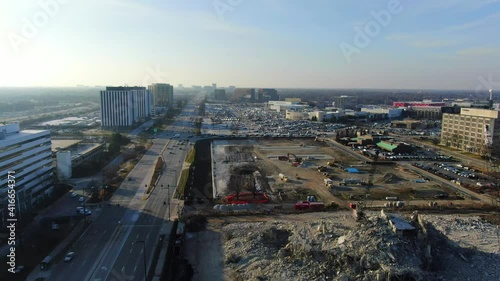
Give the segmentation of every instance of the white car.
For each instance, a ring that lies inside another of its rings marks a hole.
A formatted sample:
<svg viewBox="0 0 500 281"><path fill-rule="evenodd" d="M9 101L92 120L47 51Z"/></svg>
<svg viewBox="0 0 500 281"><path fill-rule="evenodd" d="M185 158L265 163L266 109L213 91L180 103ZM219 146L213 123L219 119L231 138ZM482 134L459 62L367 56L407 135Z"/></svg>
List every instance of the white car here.
<svg viewBox="0 0 500 281"><path fill-rule="evenodd" d="M86 209L82 209L78 212L81 214L87 216L91 215L92 213L90 210Z"/></svg>
<svg viewBox="0 0 500 281"><path fill-rule="evenodd" d="M72 192L71 195L72 198L76 197L78 195L74 192Z"/></svg>
<svg viewBox="0 0 500 281"><path fill-rule="evenodd" d="M79 200L79 202L83 202L85 200L84 197L80 197Z"/></svg>
<svg viewBox="0 0 500 281"><path fill-rule="evenodd" d="M68 262L72 260L75 254L74 252L68 252L65 257L64 260L66 262Z"/></svg>

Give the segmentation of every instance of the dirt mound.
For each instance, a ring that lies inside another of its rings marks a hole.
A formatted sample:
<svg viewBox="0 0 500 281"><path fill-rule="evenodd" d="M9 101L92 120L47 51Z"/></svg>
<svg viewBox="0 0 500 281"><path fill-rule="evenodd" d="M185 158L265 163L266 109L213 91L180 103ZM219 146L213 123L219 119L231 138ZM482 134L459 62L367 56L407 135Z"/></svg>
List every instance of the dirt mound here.
<svg viewBox="0 0 500 281"><path fill-rule="evenodd" d="M387 173L382 177L381 181L384 183L390 184L397 183L405 179L399 177L393 173Z"/></svg>

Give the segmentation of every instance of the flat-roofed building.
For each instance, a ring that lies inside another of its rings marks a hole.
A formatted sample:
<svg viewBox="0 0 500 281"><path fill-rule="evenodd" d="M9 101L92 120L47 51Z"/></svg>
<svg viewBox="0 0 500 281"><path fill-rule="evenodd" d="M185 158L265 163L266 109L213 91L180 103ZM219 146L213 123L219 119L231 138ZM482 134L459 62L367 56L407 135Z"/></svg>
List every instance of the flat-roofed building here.
<svg viewBox="0 0 500 281"><path fill-rule="evenodd" d="M51 142L50 131L46 130L20 130L19 124L0 125L0 221L3 227L8 217L8 192L11 187L15 190L16 195L15 202L16 213L21 212L23 213L35 211L41 204L46 199L50 197L53 191L54 173L51 150ZM9 173L15 178L8 178Z"/></svg>
<svg viewBox="0 0 500 281"><path fill-rule="evenodd" d="M412 107L408 107L407 113L408 117L419 119L435 120L439 120L442 118L443 108L444 107L438 106L410 106Z"/></svg>
<svg viewBox="0 0 500 281"><path fill-rule="evenodd" d="M357 105L357 97L355 96L351 96L343 95L334 98L333 106L338 108L341 109L355 109Z"/></svg>
<svg viewBox="0 0 500 281"><path fill-rule="evenodd" d="M89 143L78 140L53 140L52 145L52 153L55 155L56 159L58 175L60 179L68 179L72 177L73 171L79 167L82 164L89 161L99 160L104 150L105 145L102 143Z"/></svg>
<svg viewBox="0 0 500 281"><path fill-rule="evenodd" d="M164 83L155 83L148 86L148 90L151 92L152 98L152 102L155 112L160 112L167 109L168 107L173 105L173 96L174 90L172 85Z"/></svg>
<svg viewBox="0 0 500 281"><path fill-rule="evenodd" d="M256 92L254 88L236 88L234 94L233 99L240 101L248 100L249 101L257 101L257 99Z"/></svg>
<svg viewBox="0 0 500 281"><path fill-rule="evenodd" d="M226 94L226 90L224 89L215 89L214 94L214 99L219 101L223 101L227 100Z"/></svg>
<svg viewBox="0 0 500 281"><path fill-rule="evenodd" d="M112 128L129 127L137 123L141 119L150 117L151 113L151 106L152 102L151 93L144 87L107 87L105 91L101 91L100 95L101 109L101 126L104 128Z"/></svg>
<svg viewBox="0 0 500 281"><path fill-rule="evenodd" d="M384 108L377 106L363 106L360 111L363 112L369 113L375 115L383 115L390 119L394 118L398 118L402 116L403 110L404 109L396 108Z"/></svg>
<svg viewBox="0 0 500 281"><path fill-rule="evenodd" d="M441 144L477 154L483 155L490 152L495 155L500 155L500 110L495 110L472 108L461 108L460 114L456 114L444 113L442 119Z"/></svg>

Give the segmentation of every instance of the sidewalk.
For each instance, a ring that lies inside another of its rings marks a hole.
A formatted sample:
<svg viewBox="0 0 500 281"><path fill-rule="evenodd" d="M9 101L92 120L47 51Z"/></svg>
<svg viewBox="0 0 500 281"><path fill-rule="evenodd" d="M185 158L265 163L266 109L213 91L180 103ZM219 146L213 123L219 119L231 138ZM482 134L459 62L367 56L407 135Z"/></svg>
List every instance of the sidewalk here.
<svg viewBox="0 0 500 281"><path fill-rule="evenodd" d="M154 274L152 280L155 281L160 281L163 271L170 269L163 267L168 264L166 262L172 249L169 248L169 246L175 237L171 237L176 233L177 229L172 229L176 224L173 222L180 217L178 215L177 209L178 209L182 212L183 208L183 201L175 199L172 200L171 208L170 221L167 221L168 217L167 213L164 218L165 219L160 232L160 235L164 234L165 236L162 242L161 246L161 250L157 261L155 267ZM172 211L173 206L178 206L173 208L176 211Z"/></svg>

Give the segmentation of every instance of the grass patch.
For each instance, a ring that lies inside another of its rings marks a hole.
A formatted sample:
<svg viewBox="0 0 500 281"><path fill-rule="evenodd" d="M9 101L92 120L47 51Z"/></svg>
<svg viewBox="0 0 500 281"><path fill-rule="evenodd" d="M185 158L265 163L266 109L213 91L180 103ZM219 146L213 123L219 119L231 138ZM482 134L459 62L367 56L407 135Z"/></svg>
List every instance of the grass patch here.
<svg viewBox="0 0 500 281"><path fill-rule="evenodd" d="M186 169L182 170L180 178L178 184L176 195L175 195L177 199L183 199L183 196L185 188L186 187L189 176L189 173L190 169Z"/></svg>
<svg viewBox="0 0 500 281"><path fill-rule="evenodd" d="M187 154L185 161L186 162L190 164L192 164L194 162L195 158L196 151L194 147L192 148L191 148L189 152Z"/></svg>

